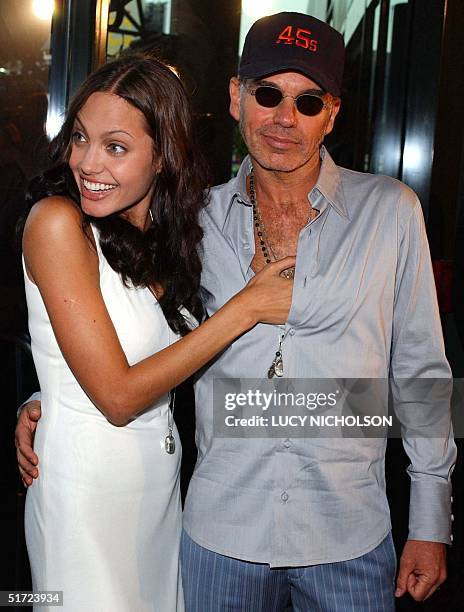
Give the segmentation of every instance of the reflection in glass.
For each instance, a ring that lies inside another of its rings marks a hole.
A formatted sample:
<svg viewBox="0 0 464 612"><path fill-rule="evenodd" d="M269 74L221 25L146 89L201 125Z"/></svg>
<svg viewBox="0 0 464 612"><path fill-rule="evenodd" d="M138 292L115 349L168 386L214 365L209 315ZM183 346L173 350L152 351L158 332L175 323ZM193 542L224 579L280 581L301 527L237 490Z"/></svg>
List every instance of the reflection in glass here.
<svg viewBox="0 0 464 612"><path fill-rule="evenodd" d="M41 170L46 158L47 141L45 127L48 103L47 99L49 66L51 61L50 42L51 19L50 2L33 2L29 0L16 0L12 2L1 2L0 7L0 25L2 35L0 39L0 334L12 334L26 330L25 312L22 306L22 272L18 245L15 235L15 226L24 209L24 188L27 181ZM48 8L47 19L44 10Z"/></svg>
<svg viewBox="0 0 464 612"><path fill-rule="evenodd" d="M148 43L161 35L170 33L171 9L171 0L158 1L142 0L111 0L109 11L108 38L107 53L109 58L114 58L121 54L125 49L132 48L141 42Z"/></svg>

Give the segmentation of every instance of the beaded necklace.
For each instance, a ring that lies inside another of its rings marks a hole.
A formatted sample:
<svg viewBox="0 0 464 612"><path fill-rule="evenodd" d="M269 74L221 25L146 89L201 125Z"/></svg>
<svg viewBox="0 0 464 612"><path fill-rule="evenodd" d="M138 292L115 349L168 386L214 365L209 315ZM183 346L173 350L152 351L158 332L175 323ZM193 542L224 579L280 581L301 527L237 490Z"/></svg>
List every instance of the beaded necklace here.
<svg viewBox="0 0 464 612"><path fill-rule="evenodd" d="M254 225L265 262L268 264L278 259L273 249L266 230L257 201L254 182L254 171L252 167L250 174L249 187L251 205L252 203ZM290 279L294 279L295 268L293 267L282 272L282 276ZM309 218L310 221L316 217L319 211L311 208Z"/></svg>

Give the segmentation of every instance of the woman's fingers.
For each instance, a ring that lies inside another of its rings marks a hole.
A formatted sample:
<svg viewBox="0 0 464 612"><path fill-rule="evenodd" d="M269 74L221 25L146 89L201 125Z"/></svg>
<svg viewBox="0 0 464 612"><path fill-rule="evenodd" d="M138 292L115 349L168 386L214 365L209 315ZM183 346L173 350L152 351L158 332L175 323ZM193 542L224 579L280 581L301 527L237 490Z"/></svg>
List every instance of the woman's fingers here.
<svg viewBox="0 0 464 612"><path fill-rule="evenodd" d="M274 273L279 275L285 270L295 266L296 262L296 256L288 256L284 258L276 261L268 265L268 268Z"/></svg>

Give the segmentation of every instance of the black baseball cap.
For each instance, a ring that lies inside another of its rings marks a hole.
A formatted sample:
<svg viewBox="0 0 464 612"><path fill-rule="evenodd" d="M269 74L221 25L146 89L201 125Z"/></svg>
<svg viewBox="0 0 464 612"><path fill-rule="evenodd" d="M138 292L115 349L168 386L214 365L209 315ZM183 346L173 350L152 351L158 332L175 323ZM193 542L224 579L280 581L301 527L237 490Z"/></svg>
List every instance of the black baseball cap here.
<svg viewBox="0 0 464 612"><path fill-rule="evenodd" d="M344 65L345 49L343 37L339 32L324 22L309 15L295 12L283 12L261 18L253 24L246 37L238 71L239 77L257 78L283 71L295 71L301 73L315 81L323 90L336 96L340 96Z"/></svg>

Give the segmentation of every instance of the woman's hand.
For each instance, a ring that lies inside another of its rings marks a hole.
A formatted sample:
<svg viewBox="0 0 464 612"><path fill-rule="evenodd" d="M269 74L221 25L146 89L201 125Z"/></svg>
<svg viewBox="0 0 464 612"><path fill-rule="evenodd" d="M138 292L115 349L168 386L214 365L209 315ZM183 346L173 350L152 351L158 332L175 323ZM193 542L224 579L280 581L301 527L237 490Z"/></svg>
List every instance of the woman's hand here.
<svg viewBox="0 0 464 612"><path fill-rule="evenodd" d="M293 282L280 276L280 272L295 265L295 257L289 257L268 266L251 281L248 286L189 334L151 356L133 364L128 363L101 293L98 256L91 240L83 230L81 213L74 203L65 198L55 196L38 202L29 214L23 238L23 246L26 269L30 279L38 286L49 316L57 342L68 365L81 386L94 404L114 426L123 426L229 346L233 341L260 321L273 324L286 322L290 308ZM25 462L23 467L25 484L29 484L36 474Z"/></svg>
<svg viewBox="0 0 464 612"><path fill-rule="evenodd" d="M295 266L296 257L289 256L275 262L268 264L249 281L246 287L233 298L239 301L244 312L250 315L253 323L284 324L287 320L292 300L293 280L280 276L283 271Z"/></svg>

